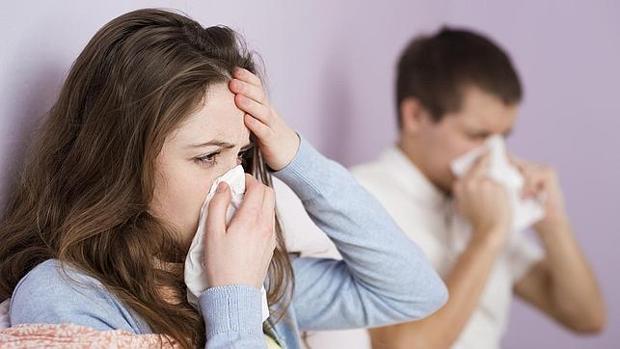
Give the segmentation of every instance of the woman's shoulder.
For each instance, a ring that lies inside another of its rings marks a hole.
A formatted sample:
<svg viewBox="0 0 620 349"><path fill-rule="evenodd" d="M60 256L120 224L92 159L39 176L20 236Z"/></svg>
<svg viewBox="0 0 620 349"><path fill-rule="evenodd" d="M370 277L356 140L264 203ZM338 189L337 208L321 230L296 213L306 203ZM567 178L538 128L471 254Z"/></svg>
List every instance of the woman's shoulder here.
<svg viewBox="0 0 620 349"><path fill-rule="evenodd" d="M66 287L69 288L78 287L86 290L90 289L94 286L102 286L98 280L75 268L62 263L56 259L49 259L40 263L33 268L20 280L15 289L13 295L22 289L28 289L34 291L55 291L60 290Z"/></svg>
<svg viewBox="0 0 620 349"><path fill-rule="evenodd" d="M148 328L143 324L96 279L70 266L66 265L55 259L49 259L36 266L20 280L13 292L10 308L10 320L12 326L24 323L46 323L50 324L69 323L86 326L100 330L122 329L137 333L143 333L148 332Z"/></svg>

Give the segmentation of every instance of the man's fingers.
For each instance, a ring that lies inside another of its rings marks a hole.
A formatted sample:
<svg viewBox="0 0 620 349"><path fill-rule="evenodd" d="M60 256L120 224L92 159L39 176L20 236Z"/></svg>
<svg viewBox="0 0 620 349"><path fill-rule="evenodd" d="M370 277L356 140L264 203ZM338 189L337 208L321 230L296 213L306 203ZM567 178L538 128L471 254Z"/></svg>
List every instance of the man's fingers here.
<svg viewBox="0 0 620 349"><path fill-rule="evenodd" d="M479 158L478 158L476 162L472 167L466 176L468 179L484 176L487 174L489 166L490 159L490 155L487 151Z"/></svg>

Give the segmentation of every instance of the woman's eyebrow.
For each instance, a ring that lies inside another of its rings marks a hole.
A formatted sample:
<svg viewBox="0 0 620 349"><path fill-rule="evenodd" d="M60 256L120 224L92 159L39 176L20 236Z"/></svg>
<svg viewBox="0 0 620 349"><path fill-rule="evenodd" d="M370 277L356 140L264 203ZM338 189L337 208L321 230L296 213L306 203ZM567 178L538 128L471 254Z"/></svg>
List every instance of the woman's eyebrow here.
<svg viewBox="0 0 620 349"><path fill-rule="evenodd" d="M232 148L236 145L226 142L217 140L214 140L207 142L188 146L188 148L197 148L207 146L217 146L221 148Z"/></svg>

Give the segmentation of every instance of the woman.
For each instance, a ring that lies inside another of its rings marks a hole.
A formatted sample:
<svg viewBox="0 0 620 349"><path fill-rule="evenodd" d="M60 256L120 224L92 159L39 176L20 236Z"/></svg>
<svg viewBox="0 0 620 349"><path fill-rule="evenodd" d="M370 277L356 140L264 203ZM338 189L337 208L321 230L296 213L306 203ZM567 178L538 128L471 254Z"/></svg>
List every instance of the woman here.
<svg viewBox="0 0 620 349"><path fill-rule="evenodd" d="M68 322L101 330L123 329L137 333L159 333L168 335L185 347L263 347L268 343L297 349L300 330L365 327L382 325L424 317L445 303L446 288L417 249L399 230L376 201L363 191L343 168L323 157L284 123L270 107L251 58L232 30L220 27L205 28L181 15L159 10L137 10L110 21L92 39L74 63L57 101L43 126L8 205L0 232L0 300L11 297L10 324ZM344 261L289 257L275 215L275 197L270 185L271 172L291 187L302 200L308 213L339 248ZM247 175L244 202L228 225L225 219L231 190L222 183L208 206L204 262L209 286L199 297L200 311L187 302L182 266L197 225L200 207L214 180L240 163L258 179ZM272 317L262 323L260 287L265 283Z"/></svg>

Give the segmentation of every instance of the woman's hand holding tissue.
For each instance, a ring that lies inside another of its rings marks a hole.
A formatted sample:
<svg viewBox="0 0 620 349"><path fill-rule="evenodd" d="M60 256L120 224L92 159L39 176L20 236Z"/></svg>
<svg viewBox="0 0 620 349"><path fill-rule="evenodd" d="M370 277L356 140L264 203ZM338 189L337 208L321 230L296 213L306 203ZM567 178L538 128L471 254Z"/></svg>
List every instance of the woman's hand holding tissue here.
<svg viewBox="0 0 620 349"><path fill-rule="evenodd" d="M289 128L270 105L259 78L248 70L237 67L229 84L230 89L235 95L235 102L238 108L247 113L244 118L245 124L256 137L258 144L268 166L275 171L281 170L289 164L295 156L299 147L300 140L295 131Z"/></svg>
<svg viewBox="0 0 620 349"><path fill-rule="evenodd" d="M565 208L565 203L564 198L556 171L550 167L514 158L510 158L522 174L525 180L524 189L523 193L524 197L534 197L543 198L545 210L545 217L533 226L538 231L545 231L559 225L563 226L568 224L568 217Z"/></svg>
<svg viewBox="0 0 620 349"><path fill-rule="evenodd" d="M258 288L262 286L276 245L275 224L275 196L272 188L266 186L251 176L246 174L246 193L240 207L227 226L226 221L226 212L231 199L230 189L225 182L220 183L215 194L208 206L208 214L206 224L206 252L204 256L204 262L206 266L208 283L211 287L229 285L247 285Z"/></svg>
<svg viewBox="0 0 620 349"><path fill-rule="evenodd" d="M512 212L509 199L508 194L505 188L487 176L489 161L489 153L477 160L476 164L461 178L455 182L453 190L456 202L457 208L461 214L469 223L473 230L473 239L481 238L489 240L498 246L503 246L507 239L512 222Z"/></svg>

